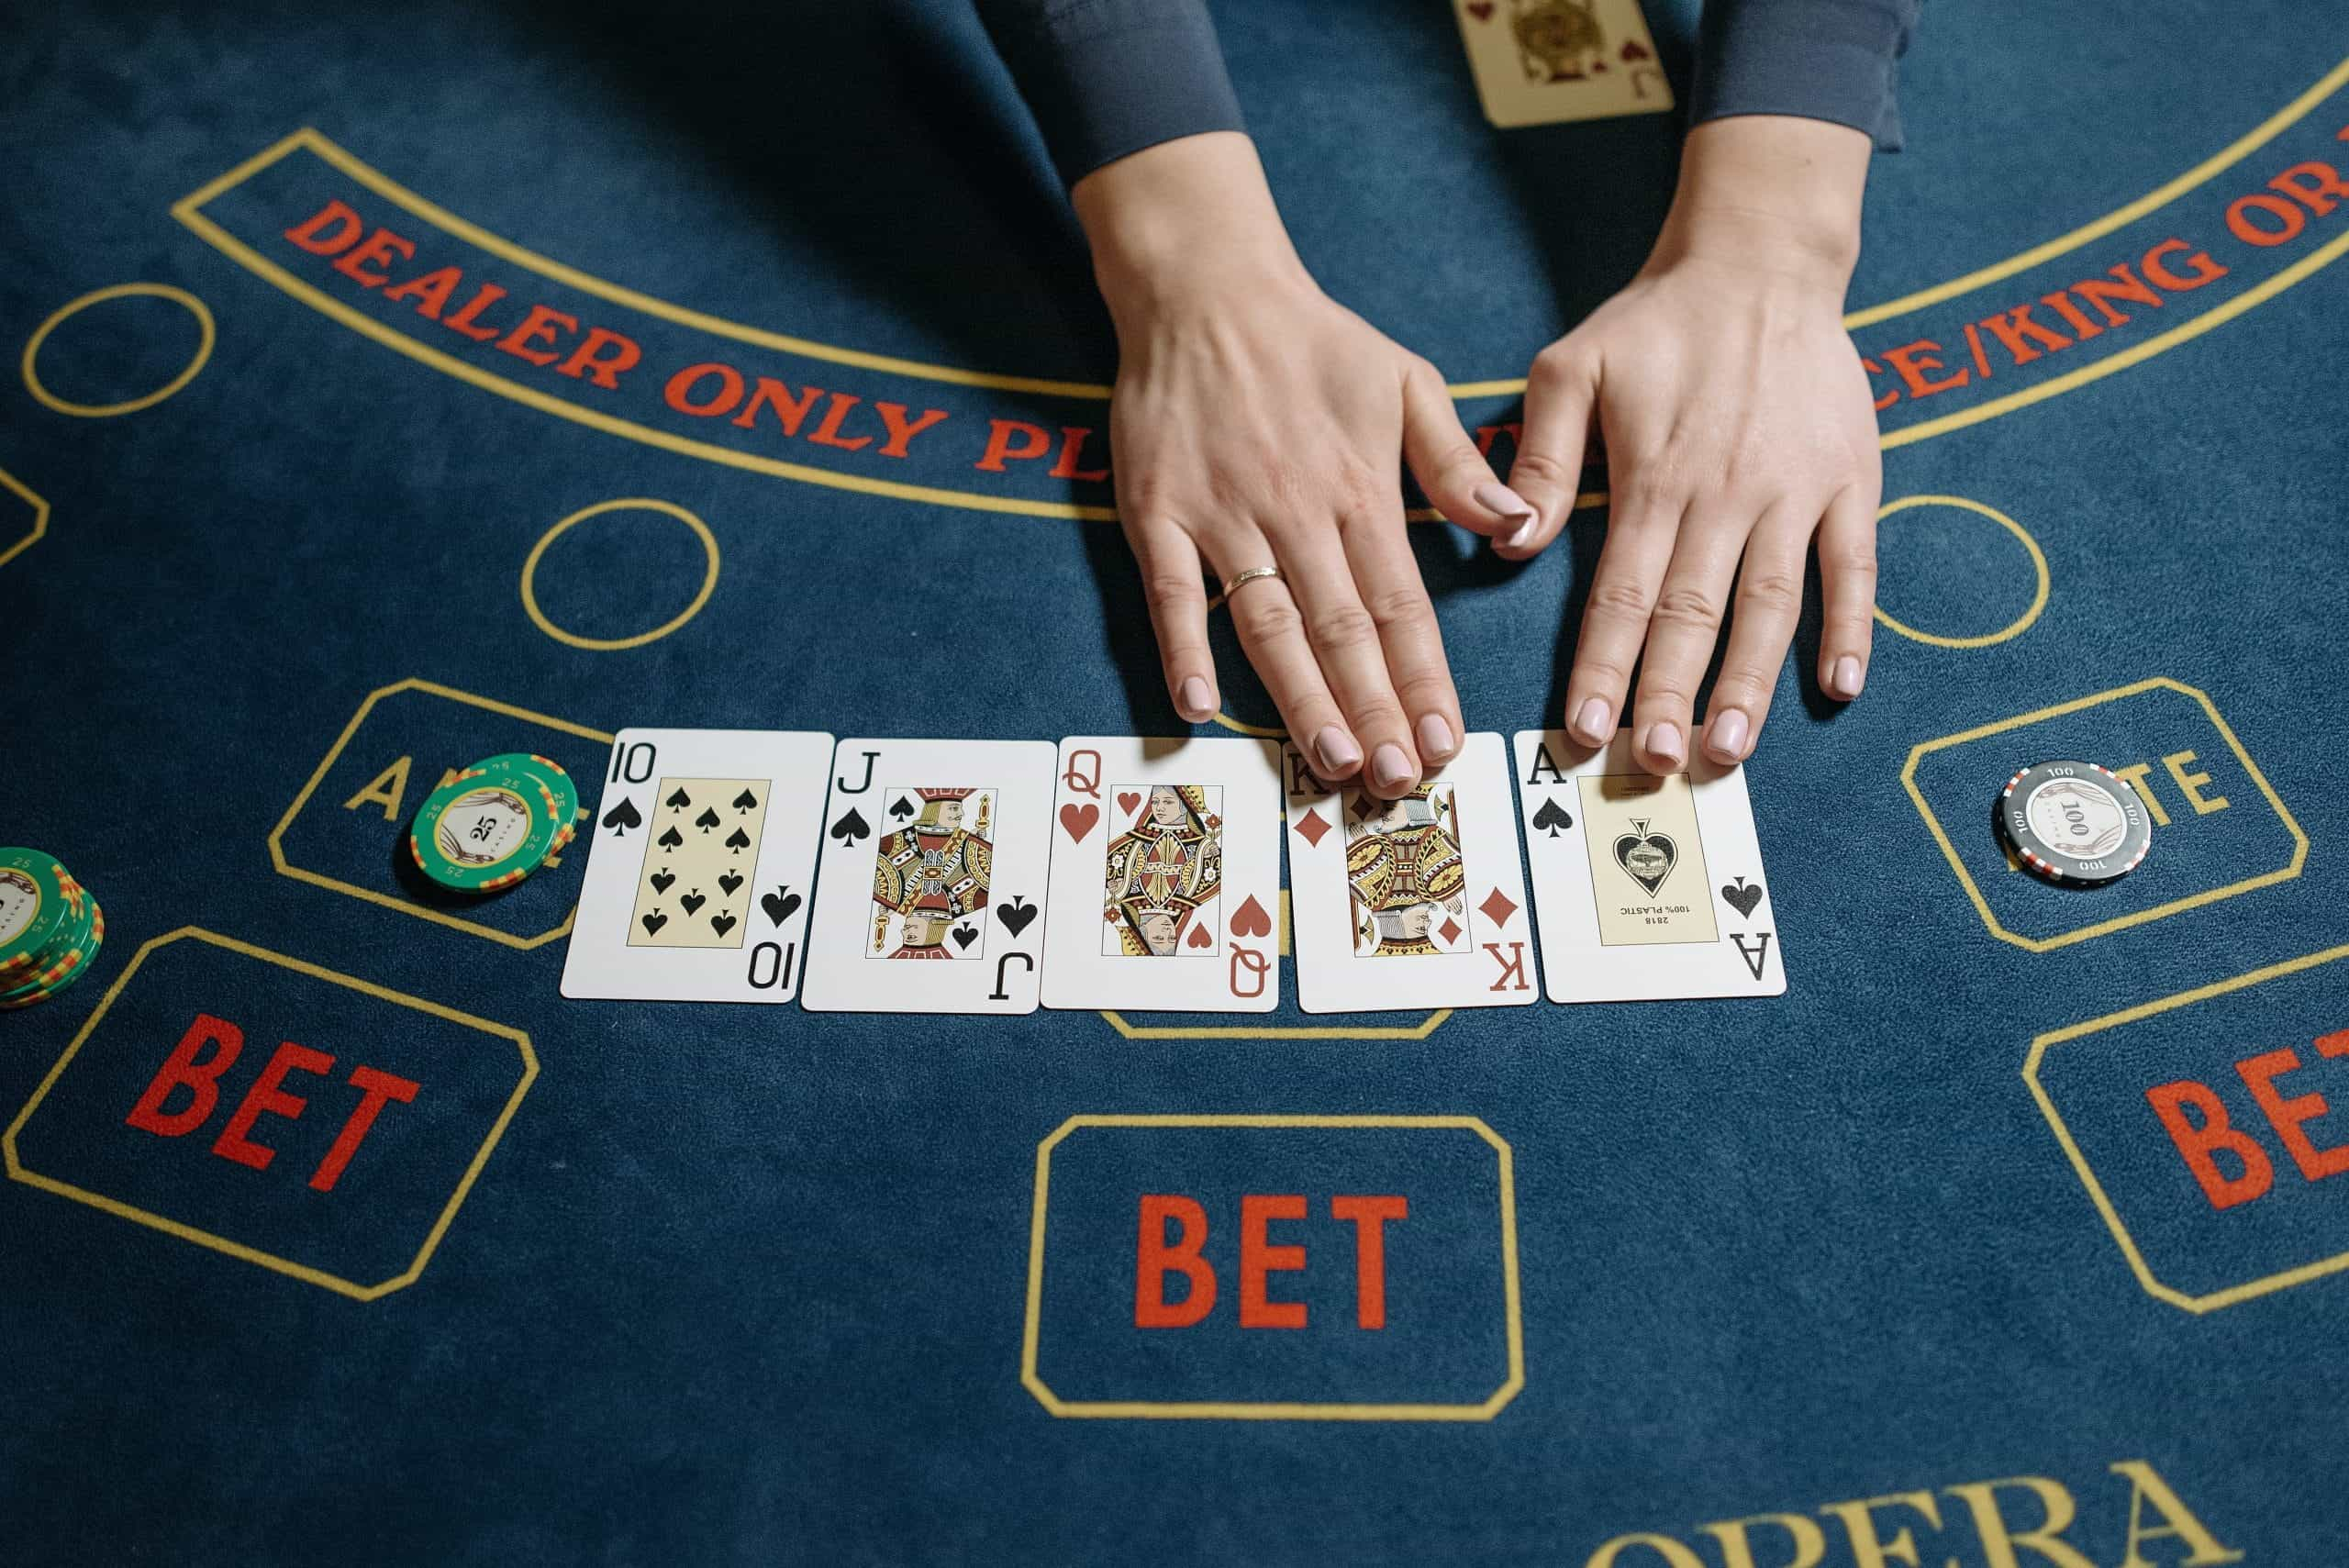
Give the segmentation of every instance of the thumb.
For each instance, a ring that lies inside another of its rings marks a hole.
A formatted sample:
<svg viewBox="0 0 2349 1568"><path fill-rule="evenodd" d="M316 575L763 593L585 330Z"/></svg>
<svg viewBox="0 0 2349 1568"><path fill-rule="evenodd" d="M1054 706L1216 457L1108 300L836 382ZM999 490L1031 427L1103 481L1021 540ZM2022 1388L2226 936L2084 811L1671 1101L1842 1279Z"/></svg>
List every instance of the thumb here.
<svg viewBox="0 0 2349 1568"><path fill-rule="evenodd" d="M1407 370L1403 389L1403 446L1405 461L1430 501L1446 518L1478 534L1498 539L1511 538L1538 521L1537 509L1499 480L1462 424L1454 404L1437 370L1425 360L1414 358Z"/></svg>
<svg viewBox="0 0 2349 1568"><path fill-rule="evenodd" d="M1522 436L1511 470L1510 483L1538 514L1534 527L1497 544L1496 549L1509 559L1524 559L1545 548L1564 528L1575 506L1595 399L1593 379L1577 361L1558 354L1555 345L1534 361L1526 394Z"/></svg>

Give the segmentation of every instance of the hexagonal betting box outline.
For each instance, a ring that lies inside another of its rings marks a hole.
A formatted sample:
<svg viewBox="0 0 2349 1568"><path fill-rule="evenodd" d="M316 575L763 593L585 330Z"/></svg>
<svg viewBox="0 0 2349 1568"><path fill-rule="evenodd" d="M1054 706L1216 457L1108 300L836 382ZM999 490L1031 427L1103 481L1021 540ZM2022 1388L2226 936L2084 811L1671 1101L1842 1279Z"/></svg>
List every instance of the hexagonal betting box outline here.
<svg viewBox="0 0 2349 1568"><path fill-rule="evenodd" d="M2349 1269L2349 1251L2199 1295L2165 1284L2155 1273L2038 1075L2047 1053L2058 1045L2266 982L2349 958L2349 944L2294 959L2036 1036L2021 1073L2077 1177L2143 1289L2156 1298L2199 1316Z"/></svg>
<svg viewBox="0 0 2349 1568"><path fill-rule="evenodd" d="M1523 1389L1525 1375L1511 1146L1478 1117L1453 1115L1082 1115L1070 1116L1038 1145L1020 1372L1020 1382L1052 1416L1066 1418L1431 1421L1488 1422ZM1089 1128L1416 1129L1471 1131L1496 1151L1508 1374L1492 1395L1475 1404L1202 1401L1086 1401L1063 1399L1043 1382L1038 1370L1041 1331L1042 1285L1052 1151L1073 1135Z"/></svg>
<svg viewBox="0 0 2349 1568"><path fill-rule="evenodd" d="M377 705L386 698L413 690L609 745L612 734L418 678L410 678L370 692L271 832L267 840L272 863L279 873L517 949L529 951L568 935L576 911L568 911L556 928L532 935L519 936L444 911L292 864L283 849L283 839Z"/></svg>
<svg viewBox="0 0 2349 1568"><path fill-rule="evenodd" d="M187 926L154 938L144 943L0 1139L0 1155L9 1178L360 1301L373 1301L416 1282L426 1268L540 1072L538 1058L526 1032L196 927ZM183 940L195 940L512 1041L522 1062L520 1077L409 1265L393 1278L369 1285L354 1282L32 1171L20 1159L17 1140L150 954Z"/></svg>

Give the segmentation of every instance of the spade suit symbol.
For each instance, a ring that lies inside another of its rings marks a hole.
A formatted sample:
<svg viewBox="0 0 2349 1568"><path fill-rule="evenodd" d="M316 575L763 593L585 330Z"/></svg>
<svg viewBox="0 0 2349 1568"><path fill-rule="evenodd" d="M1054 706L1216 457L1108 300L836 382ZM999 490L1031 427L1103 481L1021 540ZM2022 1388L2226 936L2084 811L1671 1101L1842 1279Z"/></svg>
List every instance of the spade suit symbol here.
<svg viewBox="0 0 2349 1568"><path fill-rule="evenodd" d="M1613 857L1625 872L1653 896L1670 874L1677 860L1676 843L1668 835L1649 831L1647 819L1632 819L1631 832L1617 836L1612 846Z"/></svg>
<svg viewBox="0 0 2349 1568"><path fill-rule="evenodd" d="M901 795L891 806L889 814L901 821L914 815L915 809L908 797Z"/></svg>
<svg viewBox="0 0 2349 1568"><path fill-rule="evenodd" d="M707 900L707 896L697 889L680 896L680 905L688 916L695 915Z"/></svg>
<svg viewBox="0 0 2349 1568"><path fill-rule="evenodd" d="M738 827L724 841L725 846L734 852L739 853L749 846L751 841L743 828Z"/></svg>
<svg viewBox="0 0 2349 1568"><path fill-rule="evenodd" d="M1549 797L1531 819L1531 826L1538 830L1545 830L1548 836L1554 839L1563 830L1571 828L1575 824L1572 816L1563 808L1554 797Z"/></svg>
<svg viewBox="0 0 2349 1568"><path fill-rule="evenodd" d="M979 933L976 928L965 925L954 929L951 934L960 948L966 951L977 938Z"/></svg>
<svg viewBox="0 0 2349 1568"><path fill-rule="evenodd" d="M845 847L870 836L872 828L852 806L829 828L829 836Z"/></svg>
<svg viewBox="0 0 2349 1568"><path fill-rule="evenodd" d="M669 872L655 872L647 878L656 894L664 895L676 880L676 873Z"/></svg>
<svg viewBox="0 0 2349 1568"><path fill-rule="evenodd" d="M691 797L681 785L666 797L663 804L673 809L682 809L691 805Z"/></svg>
<svg viewBox="0 0 2349 1568"><path fill-rule="evenodd" d="M608 810L602 818L603 826L614 831L616 835L624 837L629 828L641 827L642 818L631 801L624 797Z"/></svg>
<svg viewBox="0 0 2349 1568"><path fill-rule="evenodd" d="M758 806L758 801L753 792L746 787L731 803L732 807L738 811L746 812L756 809Z"/></svg>
<svg viewBox="0 0 2349 1568"><path fill-rule="evenodd" d="M1744 877L1740 874L1731 884L1724 884L1720 890L1724 899L1739 911L1740 917L1750 917L1764 895L1764 889L1758 885L1749 884Z"/></svg>
<svg viewBox="0 0 2349 1568"><path fill-rule="evenodd" d="M745 879L740 873L728 873L719 877L718 882L723 894L729 898L742 884Z"/></svg>
<svg viewBox="0 0 2349 1568"><path fill-rule="evenodd" d="M641 917L641 922L649 934L656 934L667 923L668 917L665 914L656 911L651 911Z"/></svg>
<svg viewBox="0 0 2349 1568"><path fill-rule="evenodd" d="M762 895L761 906L774 926L778 927L801 906L803 901L800 895L790 892L787 886L779 884L775 892Z"/></svg>
<svg viewBox="0 0 2349 1568"><path fill-rule="evenodd" d="M695 820L695 825L706 834L720 825L722 819L714 808L706 808Z"/></svg>
<svg viewBox="0 0 2349 1568"><path fill-rule="evenodd" d="M656 841L659 846L672 851L684 843L682 833L673 825L663 832Z"/></svg>
<svg viewBox="0 0 2349 1568"><path fill-rule="evenodd" d="M1035 918L1038 913L1037 907L1028 904L1023 896L1016 896L1008 903L997 905L996 910L997 917L1013 938L1018 938Z"/></svg>

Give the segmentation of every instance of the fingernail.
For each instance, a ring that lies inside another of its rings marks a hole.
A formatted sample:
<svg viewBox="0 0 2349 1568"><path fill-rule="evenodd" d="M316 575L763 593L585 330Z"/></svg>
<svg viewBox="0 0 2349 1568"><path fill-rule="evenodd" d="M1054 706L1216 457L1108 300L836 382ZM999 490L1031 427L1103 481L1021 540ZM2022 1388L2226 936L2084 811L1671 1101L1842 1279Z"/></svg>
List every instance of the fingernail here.
<svg viewBox="0 0 2349 1568"><path fill-rule="evenodd" d="M1676 768L1683 762L1685 756L1681 734L1677 726L1667 721L1661 721L1652 726L1645 747L1651 755Z"/></svg>
<svg viewBox="0 0 2349 1568"><path fill-rule="evenodd" d="M1431 762L1440 762L1449 757L1454 750L1455 744L1452 729L1442 715L1431 712L1420 719L1415 728L1417 742L1423 758Z"/></svg>
<svg viewBox="0 0 2349 1568"><path fill-rule="evenodd" d="M1749 720L1742 711L1732 709L1713 717L1709 728L1709 751L1723 761L1735 762L1742 759L1749 732Z"/></svg>
<svg viewBox="0 0 2349 1568"><path fill-rule="evenodd" d="M1371 770L1374 784L1383 789L1397 789L1408 783L1412 773L1410 762L1399 747L1390 742L1379 745L1373 753Z"/></svg>
<svg viewBox="0 0 2349 1568"><path fill-rule="evenodd" d="M1578 712L1572 727L1576 737L1589 744L1596 745L1607 740L1609 717L1609 706L1603 699L1593 697L1586 700Z"/></svg>
<svg viewBox="0 0 2349 1568"><path fill-rule="evenodd" d="M1195 720L1208 718L1214 711L1212 695L1204 678L1194 675L1185 679L1180 685L1179 705L1183 717Z"/></svg>
<svg viewBox="0 0 2349 1568"><path fill-rule="evenodd" d="M1324 772L1332 776L1346 774L1360 763L1363 756L1354 740L1340 727L1334 724L1326 727L1318 734L1314 745L1317 759Z"/></svg>
<svg viewBox="0 0 2349 1568"><path fill-rule="evenodd" d="M1860 694L1863 679L1860 662L1855 656L1847 654L1838 660L1833 668L1833 695L1849 701Z"/></svg>
<svg viewBox="0 0 2349 1568"><path fill-rule="evenodd" d="M1535 509L1513 490L1497 482L1486 482L1476 486L1473 492L1473 499L1488 510L1509 519L1532 519Z"/></svg>
<svg viewBox="0 0 2349 1568"><path fill-rule="evenodd" d="M1540 528L1539 517L1530 516L1502 541L1507 547L1514 549L1526 547L1531 543Z"/></svg>

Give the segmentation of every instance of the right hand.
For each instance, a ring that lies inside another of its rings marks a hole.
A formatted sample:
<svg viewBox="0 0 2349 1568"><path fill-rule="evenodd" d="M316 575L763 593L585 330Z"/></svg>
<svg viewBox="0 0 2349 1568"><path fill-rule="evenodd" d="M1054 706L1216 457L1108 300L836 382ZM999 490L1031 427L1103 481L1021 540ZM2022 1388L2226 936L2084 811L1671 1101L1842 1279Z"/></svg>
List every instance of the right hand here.
<svg viewBox="0 0 2349 1568"><path fill-rule="evenodd" d="M1252 567L1277 566L1284 575L1241 584L1227 605L1242 646L1300 751L1328 783L1361 776L1374 795L1399 797L1459 751L1465 730L1435 617L1406 535L1398 452L1439 511L1479 533L1505 538L1534 523L1534 509L1501 484L1462 426L1440 373L1321 293L1290 248L1250 142L1235 133L1213 133L1163 144L1096 171L1074 188L1121 350L1110 429L1119 518L1141 571L1170 697L1185 719L1201 723L1219 711L1220 695L1208 639L1203 566L1223 583Z"/></svg>

